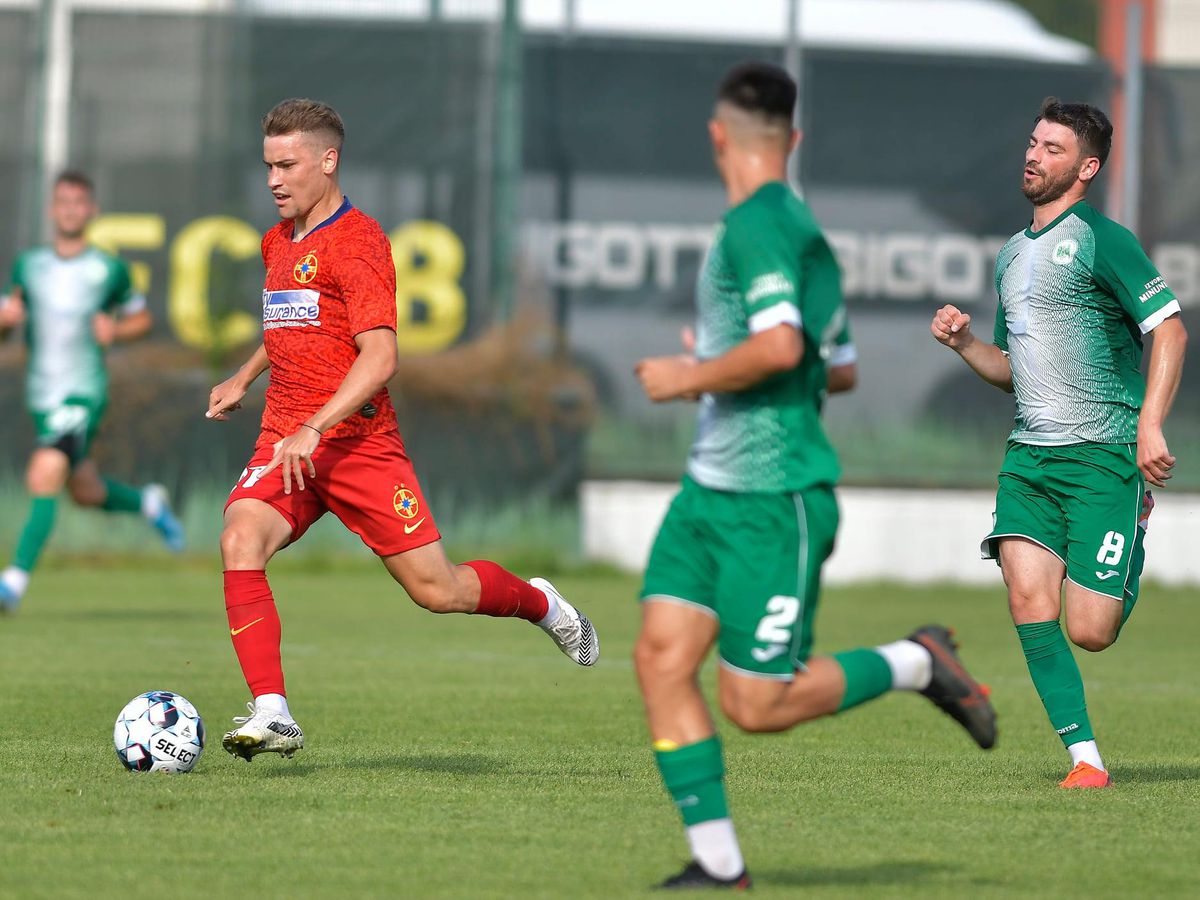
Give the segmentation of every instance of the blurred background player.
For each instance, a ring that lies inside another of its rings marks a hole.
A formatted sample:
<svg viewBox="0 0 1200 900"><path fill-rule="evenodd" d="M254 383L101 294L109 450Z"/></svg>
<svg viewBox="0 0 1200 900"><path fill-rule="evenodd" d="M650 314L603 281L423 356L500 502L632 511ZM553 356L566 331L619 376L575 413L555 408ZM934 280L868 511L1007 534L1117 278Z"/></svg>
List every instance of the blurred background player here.
<svg viewBox="0 0 1200 900"><path fill-rule="evenodd" d="M454 566L447 560L431 513L401 439L386 384L397 367L395 272L390 245L378 223L351 205L339 187L338 168L345 129L339 113L323 103L297 99L280 102L262 121L268 184L282 221L262 238L266 278L263 302L264 343L237 374L211 391L207 417L222 420L236 408L257 376L271 369L261 433L253 457L229 496L221 540L226 604L231 637L253 698L250 716L234 718L238 727L224 735L224 749L247 760L264 751L290 756L303 746L303 733L291 715L285 695L280 649L281 624L264 568L276 552L296 540L328 510L362 538L417 604L431 611L522 618L540 625L571 660L585 667L597 662L599 645L593 626L544 580L523 581L490 560Z"/></svg>
<svg viewBox="0 0 1200 900"><path fill-rule="evenodd" d="M995 716L982 689L963 669L947 629L930 625L886 646L810 658L822 565L832 552L839 518L834 488L840 465L819 421L827 388L848 389L855 381L838 264L811 212L786 183L786 159L800 137L791 127L797 87L784 69L749 62L730 71L721 84L709 129L718 170L727 189L730 208L723 218L698 283L695 353L642 360L637 370L645 392L654 401L700 398L699 427L682 484L656 537L642 589L643 624L634 653L656 758L664 782L682 815L694 860L662 887L748 887L749 880L726 803L722 749L696 676L712 644L719 644L719 699L726 716L747 732L778 732L808 720L846 710L893 690L920 691L960 722L983 749L995 744Z"/></svg>
<svg viewBox="0 0 1200 900"><path fill-rule="evenodd" d="M1110 154L1113 127L1101 109L1085 104L1064 104L1050 97L1041 108L1025 157L1023 192L1034 206L1032 223L1004 244L995 267L999 300L992 345L977 339L970 329L970 316L947 304L930 324L934 338L955 350L983 380L1016 396L1016 419L999 478L993 529L980 547L985 558L999 559L1008 590L1010 610L1034 684L1053 726L1068 749L1074 767L1060 787L1091 788L1111 785L1088 718L1082 679L1059 623L1064 585L1068 635L1077 646L1095 653L1113 644L1136 603L1144 557L1144 534L1153 500L1144 482L1163 488L1174 465L1162 429L1180 383L1186 340L1179 303L1132 233L1087 205L1084 196ZM1141 372L1142 335L1154 334L1146 381Z"/></svg>
<svg viewBox="0 0 1200 900"><path fill-rule="evenodd" d="M28 354L25 401L34 421L37 445L27 465L26 483L33 500L11 564L0 576L0 609L13 610L26 592L31 574L52 531L59 495L65 485L77 505L140 515L150 522L174 552L184 549L184 532L171 510L164 487L155 484L135 488L102 476L88 453L108 402L108 383L104 351L114 343L142 338L153 325L144 297L134 293L126 263L86 242L85 230L97 212L93 186L86 174L64 171L53 184L49 215L54 233L52 245L23 252L16 258L7 295L0 303L0 339L23 325Z"/></svg>

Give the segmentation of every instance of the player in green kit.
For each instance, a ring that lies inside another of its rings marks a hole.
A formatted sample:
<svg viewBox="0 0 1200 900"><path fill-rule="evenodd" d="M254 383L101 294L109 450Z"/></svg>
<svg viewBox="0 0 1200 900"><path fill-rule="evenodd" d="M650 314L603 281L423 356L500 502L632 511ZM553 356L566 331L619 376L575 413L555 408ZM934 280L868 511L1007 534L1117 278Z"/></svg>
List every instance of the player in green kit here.
<svg viewBox="0 0 1200 900"><path fill-rule="evenodd" d="M1060 787L1093 788L1111 785L1087 715L1083 683L1059 622L1064 604L1070 640L1088 652L1112 645L1134 607L1144 559L1143 539L1153 501L1145 483L1163 487L1174 465L1162 429L1179 385L1186 342L1179 303L1131 233L1094 210L1083 198L1110 153L1112 127L1102 110L1083 104L1065 104L1051 98L1044 103L1027 146L1023 191L1034 207L1031 225L1008 240L997 260L996 286L1000 301L992 345L978 339L970 331L970 317L951 305L939 310L930 326L935 339L955 350L982 379L1016 396L1016 420L999 477L994 526L981 547L985 558L998 558L1008 590L1010 610L1033 682L1051 721L1070 754L1073 768ZM1143 335L1154 334L1146 381L1141 372Z"/></svg>
<svg viewBox="0 0 1200 900"><path fill-rule="evenodd" d="M699 424L685 478L654 543L642 591L643 621L634 656L656 758L664 782L682 815L693 860L663 888L746 887L750 884L725 798L723 757L713 721L696 679L712 644L719 646L719 700L726 716L747 732L774 732L860 705L891 690L920 691L963 725L982 748L992 747L996 739L995 716L983 690L962 667L947 629L929 625L885 646L810 657L822 565L832 551L839 517L834 491L840 466L818 418L828 388L848 386L848 335L837 261L806 204L797 198L785 181L786 160L799 137L791 126L797 88L785 71L769 64L747 63L725 75L709 128L717 166L731 203L704 264L697 288L697 327L693 353L642 360L636 371L650 400L699 399Z"/></svg>
<svg viewBox="0 0 1200 900"><path fill-rule="evenodd" d="M0 338L23 326L28 351L26 401L35 425L37 445L27 467L26 482L32 498L30 511L17 545L12 564L0 574L0 611L14 611L25 592L32 572L53 527L59 494L65 486L78 505L142 515L156 528L173 551L183 549L183 532L168 504L165 490L157 484L137 489L103 477L87 454L107 403L108 381L103 352L111 343L139 338L151 328L152 320L143 298L133 292L128 267L120 260L86 243L85 229L97 212L91 180L78 172L65 172L55 180L49 212L54 231L53 245L30 250L17 256L7 296L0 298Z"/></svg>

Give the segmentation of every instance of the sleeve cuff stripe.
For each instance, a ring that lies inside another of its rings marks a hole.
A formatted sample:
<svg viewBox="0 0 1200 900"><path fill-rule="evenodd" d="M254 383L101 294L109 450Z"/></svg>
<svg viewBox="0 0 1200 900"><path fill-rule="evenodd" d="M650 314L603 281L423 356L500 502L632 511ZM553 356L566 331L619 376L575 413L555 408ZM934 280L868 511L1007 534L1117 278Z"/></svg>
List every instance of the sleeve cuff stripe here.
<svg viewBox="0 0 1200 900"><path fill-rule="evenodd" d="M796 306L789 302L779 302L752 315L749 320L748 326L751 334L756 334L782 324L790 324L798 329L803 325L800 313Z"/></svg>
<svg viewBox="0 0 1200 900"><path fill-rule="evenodd" d="M855 344L851 344L839 345L834 348L828 360L827 365L831 367L848 365L856 363L858 358L857 350Z"/></svg>
<svg viewBox="0 0 1200 900"><path fill-rule="evenodd" d="M1171 301L1139 323L1139 328L1142 334L1148 334L1170 316L1182 312L1178 299Z"/></svg>

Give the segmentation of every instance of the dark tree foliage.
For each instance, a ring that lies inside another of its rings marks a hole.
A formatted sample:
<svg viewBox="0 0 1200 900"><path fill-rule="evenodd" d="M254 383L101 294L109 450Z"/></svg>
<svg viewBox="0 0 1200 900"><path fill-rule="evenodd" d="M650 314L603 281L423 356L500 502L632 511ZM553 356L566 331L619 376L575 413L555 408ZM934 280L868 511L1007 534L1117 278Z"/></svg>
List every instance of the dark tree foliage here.
<svg viewBox="0 0 1200 900"><path fill-rule="evenodd" d="M1099 0L1015 0L1016 3L1030 11L1047 30L1079 41L1094 47L1098 44L1099 18Z"/></svg>

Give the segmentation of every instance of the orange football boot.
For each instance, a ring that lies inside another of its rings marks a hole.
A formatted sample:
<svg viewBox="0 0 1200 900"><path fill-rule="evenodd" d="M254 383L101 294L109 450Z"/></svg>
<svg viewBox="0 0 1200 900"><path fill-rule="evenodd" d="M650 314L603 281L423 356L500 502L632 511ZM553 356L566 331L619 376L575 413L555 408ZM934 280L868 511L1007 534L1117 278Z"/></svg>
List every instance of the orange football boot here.
<svg viewBox="0 0 1200 900"><path fill-rule="evenodd" d="M1068 789L1073 788L1103 788L1112 786L1112 779L1107 771L1099 769L1085 762L1080 762L1072 770L1064 780L1059 784L1060 788Z"/></svg>

